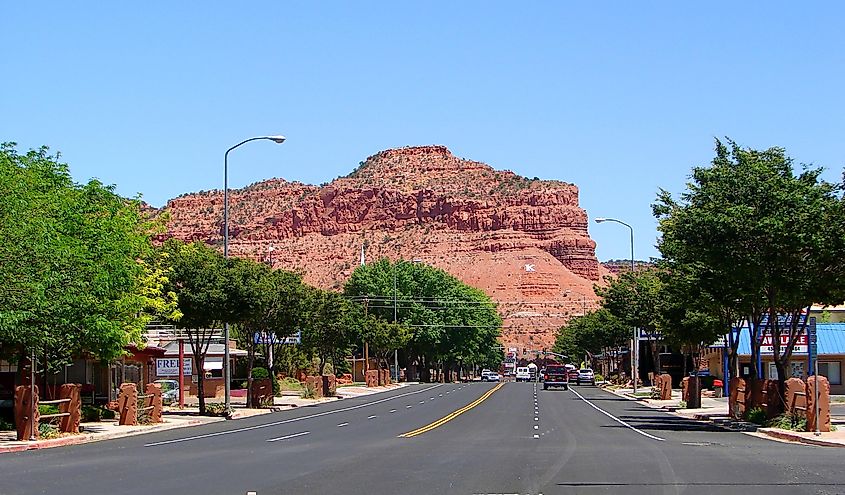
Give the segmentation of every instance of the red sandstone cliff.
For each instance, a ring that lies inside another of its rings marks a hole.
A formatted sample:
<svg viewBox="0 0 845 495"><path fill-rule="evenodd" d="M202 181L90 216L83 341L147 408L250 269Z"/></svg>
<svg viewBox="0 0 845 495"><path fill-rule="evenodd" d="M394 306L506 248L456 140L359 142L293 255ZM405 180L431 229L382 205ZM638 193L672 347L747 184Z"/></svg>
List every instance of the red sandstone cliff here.
<svg viewBox="0 0 845 495"><path fill-rule="evenodd" d="M359 261L361 244L368 241L367 259L390 258L418 259L443 269L488 293L498 304L505 320L504 343L520 347L552 347L554 332L570 316L596 305L592 287L606 271L595 258L595 245L587 231L587 215L578 205L578 187L559 181L532 180L477 162L454 157L445 146L425 146L386 150L370 157L349 175L321 187L273 178L230 193L230 254L272 261L274 266L303 271L307 282L326 288L340 288ZM171 216L168 236L222 244L222 190L183 195L168 202L165 208Z"/></svg>

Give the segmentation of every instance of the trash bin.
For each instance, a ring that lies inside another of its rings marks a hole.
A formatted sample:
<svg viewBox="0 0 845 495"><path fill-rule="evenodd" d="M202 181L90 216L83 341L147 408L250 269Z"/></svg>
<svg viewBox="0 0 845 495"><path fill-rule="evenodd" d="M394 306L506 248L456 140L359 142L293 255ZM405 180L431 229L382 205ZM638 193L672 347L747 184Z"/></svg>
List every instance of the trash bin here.
<svg viewBox="0 0 845 495"><path fill-rule="evenodd" d="M723 384L722 380L716 379L713 383L714 390L716 399L717 398L719 398L723 397L724 384Z"/></svg>

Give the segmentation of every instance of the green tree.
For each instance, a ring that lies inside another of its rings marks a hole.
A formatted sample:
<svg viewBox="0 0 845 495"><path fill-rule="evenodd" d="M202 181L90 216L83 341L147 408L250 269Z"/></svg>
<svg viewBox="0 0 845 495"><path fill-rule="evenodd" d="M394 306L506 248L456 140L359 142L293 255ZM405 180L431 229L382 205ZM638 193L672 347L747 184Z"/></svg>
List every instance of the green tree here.
<svg viewBox="0 0 845 495"><path fill-rule="evenodd" d="M410 328L412 335L403 353L406 357L406 365L415 364L421 372L421 380L431 380L430 369L450 377L450 371L460 371L469 366L492 366L501 362L502 354L498 340L501 328L501 320L492 301L482 291L468 286L442 270L424 264L399 261L393 263L385 258L374 263L356 268L345 287L344 294L362 305L368 314L373 314L385 321L394 321Z"/></svg>
<svg viewBox="0 0 845 495"><path fill-rule="evenodd" d="M841 261L845 252L845 218L840 186L822 181L820 168L806 168L796 175L793 163L782 148L771 148L762 151L744 148L729 140L727 145L717 140L715 157L709 167L696 167L679 202L662 190L654 207L662 235L659 247L664 257L676 263L701 266L700 282L703 288L722 309L723 315L743 315L751 325L752 370L756 376L756 357L759 353L759 338L764 330L772 337L775 361L782 390L788 363L797 340L804 330L799 324L799 313L814 303L833 304L843 301L843 286L839 283L845 267ZM788 329L778 325L761 328L764 315L776 323L778 314L791 315L791 324ZM780 347L780 334L789 334L787 345ZM723 324L732 322L722 316Z"/></svg>
<svg viewBox="0 0 845 495"><path fill-rule="evenodd" d="M300 275L283 270L273 270L267 266L248 259L233 258L230 263L229 308L228 313L231 322L236 324L239 342L248 352L247 368L248 386L247 403L251 406L252 371L255 361L256 351L262 348L267 359L267 369L274 375L274 363L269 361L269 355L282 357L281 346L285 338L294 334L303 315L304 307L304 288Z"/></svg>
<svg viewBox="0 0 845 495"><path fill-rule="evenodd" d="M359 338L364 313L341 294L314 288L308 288L306 299L307 307L302 337L302 344L307 352L317 357L319 361L318 373L323 374L328 363L336 367L350 354L353 345Z"/></svg>
<svg viewBox="0 0 845 495"><path fill-rule="evenodd" d="M231 278L227 276L227 262L219 252L200 242L185 244L175 240L168 240L163 247L171 270L168 280L167 289L177 295L181 318L174 322L177 327L185 330L193 355L194 365L198 378L197 385L200 413L205 415L206 407L204 392L204 363L211 340L219 335L222 324L230 316L231 302L229 294Z"/></svg>
<svg viewBox="0 0 845 495"><path fill-rule="evenodd" d="M140 201L125 199L114 193L114 188L93 180L83 184L73 183L66 164L59 162L59 155L51 155L46 147L19 155L11 142L0 145L0 233L5 241L0 244L0 275L4 281L0 294L0 353L22 357L32 353L45 357L43 369L66 362L83 351L105 361L121 356L128 342L141 342L141 330L156 312L175 317L172 297L163 292L164 273L147 264L151 254L150 236L153 226L141 216Z"/></svg>
<svg viewBox="0 0 845 495"><path fill-rule="evenodd" d="M604 287L596 286L596 293L603 298L601 306L629 327L638 327L647 337L653 358L653 372L660 372L660 359L658 349L658 340L656 336L658 332L660 315L658 309L662 283L656 271L652 269L644 269L633 272L622 273L618 278L606 278L608 285Z"/></svg>
<svg viewBox="0 0 845 495"><path fill-rule="evenodd" d="M602 354L609 363L612 355L619 356L618 349L627 344L630 337L630 327L603 307L584 315L572 318L567 324L558 330L553 351L568 356L570 360L575 361L586 355L592 360L596 354Z"/></svg>

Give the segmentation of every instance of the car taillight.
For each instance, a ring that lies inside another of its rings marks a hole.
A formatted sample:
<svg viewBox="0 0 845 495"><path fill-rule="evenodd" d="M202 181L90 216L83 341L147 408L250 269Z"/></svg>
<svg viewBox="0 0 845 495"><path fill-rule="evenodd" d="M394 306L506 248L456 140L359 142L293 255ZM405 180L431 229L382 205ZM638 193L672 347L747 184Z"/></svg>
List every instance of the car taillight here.
<svg viewBox="0 0 845 495"><path fill-rule="evenodd" d="M544 375L544 380L548 380L549 379L549 375L547 374Z"/></svg>

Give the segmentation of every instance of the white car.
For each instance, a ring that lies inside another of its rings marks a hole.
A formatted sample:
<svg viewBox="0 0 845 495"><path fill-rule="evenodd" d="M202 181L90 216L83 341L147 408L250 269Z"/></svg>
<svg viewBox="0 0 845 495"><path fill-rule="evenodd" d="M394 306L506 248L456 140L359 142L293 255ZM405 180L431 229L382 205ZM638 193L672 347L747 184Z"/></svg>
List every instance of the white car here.
<svg viewBox="0 0 845 495"><path fill-rule="evenodd" d="M486 376L486 378L482 376L482 381L494 382L498 382L502 379L501 375L496 372L495 372L490 371Z"/></svg>
<svg viewBox="0 0 845 495"><path fill-rule="evenodd" d="M515 378L517 382L523 381L527 382L531 380L531 374L528 367L517 367Z"/></svg>
<svg viewBox="0 0 845 495"><path fill-rule="evenodd" d="M595 386L595 378L593 370L588 368L578 370L578 376L576 382L579 386L582 383L588 383Z"/></svg>

